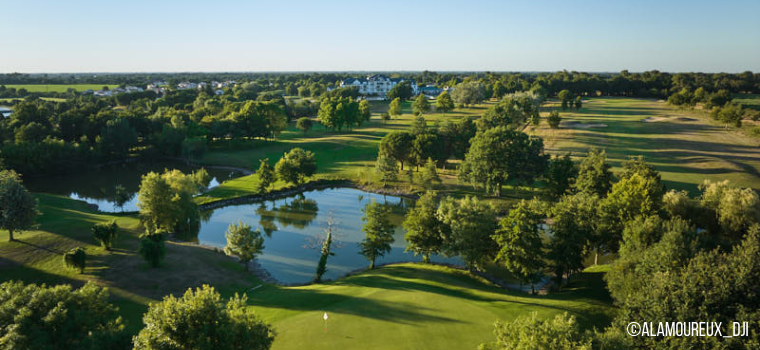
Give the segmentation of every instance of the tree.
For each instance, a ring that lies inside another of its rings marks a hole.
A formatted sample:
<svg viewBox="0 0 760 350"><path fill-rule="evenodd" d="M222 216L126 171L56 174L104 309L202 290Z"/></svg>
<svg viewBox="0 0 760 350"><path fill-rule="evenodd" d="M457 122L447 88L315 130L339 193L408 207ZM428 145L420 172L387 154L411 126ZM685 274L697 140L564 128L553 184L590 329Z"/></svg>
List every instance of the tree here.
<svg viewBox="0 0 760 350"><path fill-rule="evenodd" d="M388 114L391 116L398 116L402 114L402 112L401 99L397 97L392 100L389 105Z"/></svg>
<svg viewBox="0 0 760 350"><path fill-rule="evenodd" d="M438 111L445 113L453 110L455 106L453 101L450 95L446 90L436 97L436 102L435 106Z"/></svg>
<svg viewBox="0 0 760 350"><path fill-rule="evenodd" d="M540 138L500 126L477 134L471 141L470 149L460 167L459 172L459 181L468 181L474 186L484 186L488 192L492 192L497 196L501 196L501 187L510 178L518 184L523 183L532 183L535 177L544 172L548 158L543 153L543 143Z"/></svg>
<svg viewBox="0 0 760 350"><path fill-rule="evenodd" d="M458 104L469 105L476 104L482 102L485 98L485 87L481 83L477 82L464 82L457 85L451 94L452 100Z"/></svg>
<svg viewBox="0 0 760 350"><path fill-rule="evenodd" d="M325 237L318 240L321 241L320 259L319 259L314 280L312 281L315 283L321 283L323 275L327 272L327 261L329 257L336 254L332 252L333 240L333 235L336 229L335 223L331 213L326 222L326 227L324 231Z"/></svg>
<svg viewBox="0 0 760 350"><path fill-rule="evenodd" d="M387 94L387 98L393 100L398 99L405 100L411 98L413 94L413 90L411 86L411 81L402 81L392 87Z"/></svg>
<svg viewBox="0 0 760 350"><path fill-rule="evenodd" d="M304 135L306 135L308 131L312 129L313 125L312 121L310 118L306 117L302 117L297 120L296 125L297 128L303 131Z"/></svg>
<svg viewBox="0 0 760 350"><path fill-rule="evenodd" d="M10 281L0 284L0 325L0 349L30 349L85 350L114 349L123 349L128 346L130 338L126 332L117 308L110 304L108 290L89 282L75 291L70 284L52 286L25 284L20 281Z"/></svg>
<svg viewBox="0 0 760 350"><path fill-rule="evenodd" d="M164 258L166 253L164 240L166 235L165 231L159 231L144 234L140 239L138 252L149 265L153 268L158 267Z"/></svg>
<svg viewBox="0 0 760 350"><path fill-rule="evenodd" d="M441 182L440 178L437 173L435 163L432 158L428 158L423 168L422 173L422 179L425 184L431 187L434 187L436 183L440 183Z"/></svg>
<svg viewBox="0 0 760 350"><path fill-rule="evenodd" d="M582 101L581 96L576 96L574 104L575 108L579 110L581 107L582 109Z"/></svg>
<svg viewBox="0 0 760 350"><path fill-rule="evenodd" d="M275 164L275 171L278 177L284 181L300 185L302 184L305 178L314 175L317 169L317 165L313 152L304 150L300 148L295 148L283 155L283 157Z"/></svg>
<svg viewBox="0 0 760 350"><path fill-rule="evenodd" d="M565 195L552 207L550 213L554 222L551 228L552 234L547 257L551 260L557 286L560 287L565 277L583 268L583 258L587 247L596 234L598 218L597 210L599 199L595 196L583 192L572 195Z"/></svg>
<svg viewBox="0 0 760 350"><path fill-rule="evenodd" d="M460 255L470 270L482 270L485 263L493 258L497 249L496 243L492 240L492 236L496 228L495 213L492 207L487 202L481 201L474 197L468 196L457 201L448 196L442 200L437 211L437 217L446 227L445 251L450 255Z"/></svg>
<svg viewBox="0 0 760 350"><path fill-rule="evenodd" d="M376 258L383 256L391 251L391 245L394 241L394 226L390 220L390 209L388 206L379 204L373 200L363 208L364 215L361 220L365 222L362 229L365 234L364 240L359 244L360 248L360 253L370 262L369 269L374 268Z"/></svg>
<svg viewBox="0 0 760 350"><path fill-rule="evenodd" d="M103 223L94 224L91 229L94 239L100 243L101 247L107 250L111 250L112 247L118 236L118 226L115 220L113 220L107 224Z"/></svg>
<svg viewBox="0 0 760 350"><path fill-rule="evenodd" d="M384 124L389 120L391 119L390 114L387 112L382 112L380 116L383 123Z"/></svg>
<svg viewBox="0 0 760 350"><path fill-rule="evenodd" d="M568 90L563 90L558 93L558 98L561 102L561 107L564 111L565 110L569 107L572 102L573 97L571 92Z"/></svg>
<svg viewBox="0 0 760 350"><path fill-rule="evenodd" d="M404 166L404 162L410 159L413 137L409 132L394 131L385 135L381 140L379 148L379 153L392 158L401 163L401 169L403 172Z"/></svg>
<svg viewBox="0 0 760 350"><path fill-rule="evenodd" d="M584 158L579 167L578 176L573 187L576 191L583 192L601 197L605 197L611 188L612 174L610 170L610 166L607 162L606 151L591 148L586 158Z"/></svg>
<svg viewBox="0 0 760 350"><path fill-rule="evenodd" d="M698 188L703 192L699 200L702 206L709 209L710 213L718 223L724 235L731 239L738 239L753 223L760 222L760 197L752 188L742 188L734 185L727 180L716 182L705 180Z"/></svg>
<svg viewBox="0 0 760 350"><path fill-rule="evenodd" d="M63 261L64 265L70 268L78 270L80 274L84 273L86 265L86 261L87 257L85 250L81 247L76 247L64 253L63 257Z"/></svg>
<svg viewBox="0 0 760 350"><path fill-rule="evenodd" d="M244 265L247 272L248 270L248 263L255 258L264 248L264 239L261 235L260 230L252 230L250 226L239 221L238 224L230 224L225 235L227 243L224 249L225 254L232 256L237 256Z"/></svg>
<svg viewBox="0 0 760 350"><path fill-rule="evenodd" d="M570 316L566 313L559 315L549 320L540 320L537 313L533 312L528 316L519 317L509 322L496 322L495 326L496 342L483 344L479 349L484 350L511 350L515 349L526 350L592 350L591 340L583 333L574 316Z"/></svg>
<svg viewBox="0 0 760 350"><path fill-rule="evenodd" d="M193 200L193 195L197 193L199 186L194 177L176 170L167 170L161 174L153 172L143 175L138 194L138 201L137 205L140 211L140 218L148 233L160 230L181 235L190 233L199 223L200 217L197 206Z"/></svg>
<svg viewBox="0 0 760 350"><path fill-rule="evenodd" d="M496 260L502 263L513 275L518 276L524 284L536 281L543 265L542 244L539 225L543 223L544 216L537 201L526 202L522 200L509 212L508 216L501 220L493 238L500 248L496 256Z"/></svg>
<svg viewBox="0 0 760 350"><path fill-rule="evenodd" d="M560 116L558 111L554 110L550 112L548 117L547 118L547 122L551 129L558 129L562 119Z"/></svg>
<svg viewBox="0 0 760 350"><path fill-rule="evenodd" d="M386 186L388 181L394 181L397 179L398 171L398 162L394 159L381 153L378 156L376 161L375 172L379 174L384 187Z"/></svg>
<svg viewBox="0 0 760 350"><path fill-rule="evenodd" d="M0 173L0 228L9 231L9 241L14 241L14 232L30 229L34 224L34 220L38 214L37 205L37 201L27 190L22 184L19 175L12 170L2 170Z"/></svg>
<svg viewBox="0 0 760 350"><path fill-rule="evenodd" d="M358 105L360 118L364 121L369 122L371 118L371 108L368 100L364 99L365 100L359 101L359 107Z"/></svg>
<svg viewBox="0 0 760 350"><path fill-rule="evenodd" d="M247 305L247 298L245 294L241 297L236 294L225 303L212 286L204 285L200 288L188 289L180 299L168 294L160 303L151 304L143 319L145 326L134 339L134 350L193 349L266 350L270 348L275 337L275 333L271 326L259 319Z"/></svg>
<svg viewBox="0 0 760 350"><path fill-rule="evenodd" d="M546 187L550 197L556 199L569 191L575 179L578 175L578 170L568 154L563 156L555 156L551 158L548 165L546 175Z"/></svg>
<svg viewBox="0 0 760 350"><path fill-rule="evenodd" d="M414 208L408 211L402 226L407 232L404 239L407 243L406 251L413 251L415 255L422 255L423 262L429 263L431 254L438 254L442 251L444 242L443 231L443 223L437 218L438 202L436 198L437 193L433 191L426 191L416 202Z"/></svg>
<svg viewBox="0 0 760 350"><path fill-rule="evenodd" d="M276 176L274 171L270 165L268 158L264 158L259 160L260 165L256 173L259 178L259 182L257 188L258 192L263 193L267 192L269 188L276 180Z"/></svg>
<svg viewBox="0 0 760 350"><path fill-rule="evenodd" d="M114 198L113 196L115 205L123 211L123 208L126 203L133 198L134 194L131 193L123 186L119 184L115 186Z"/></svg>
<svg viewBox="0 0 760 350"><path fill-rule="evenodd" d="M419 116L429 111L430 109L430 104L427 98L424 94L419 94L417 98L415 100L412 106L414 114Z"/></svg>
<svg viewBox="0 0 760 350"><path fill-rule="evenodd" d="M627 179L633 176L634 174L638 174L647 179L651 179L653 181L656 188L657 195L661 197L666 192L666 188L662 183L660 174L650 165L645 162L642 156L638 156L634 157L630 157L627 161L623 162L623 170L619 177L622 179Z"/></svg>
<svg viewBox="0 0 760 350"><path fill-rule="evenodd" d="M741 127L742 123L742 120L744 116L744 112L741 105L739 104L729 102L719 108L713 108L711 114L713 118L726 124L726 129L728 125L733 125L736 127Z"/></svg>

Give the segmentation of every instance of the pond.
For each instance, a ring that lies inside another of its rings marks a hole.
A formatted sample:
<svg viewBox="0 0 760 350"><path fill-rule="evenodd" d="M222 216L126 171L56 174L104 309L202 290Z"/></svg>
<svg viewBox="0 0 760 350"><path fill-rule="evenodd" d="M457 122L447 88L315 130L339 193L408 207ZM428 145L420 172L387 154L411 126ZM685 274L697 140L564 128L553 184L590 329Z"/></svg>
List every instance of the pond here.
<svg viewBox="0 0 760 350"><path fill-rule="evenodd" d="M223 248L226 244L225 232L229 224L241 221L261 230L265 240L263 253L257 257L257 262L281 283L307 283L313 279L320 255L320 246L315 246L315 238L324 236L327 219L332 215L334 232L334 256L328 257L327 272L322 279L335 279L355 270L368 266L368 262L359 252L358 244L364 237L362 215L362 208L373 200L392 207L391 221L396 225L395 239L391 252L376 260L376 264L407 261L421 261L421 257L405 251L404 231L401 227L405 210L414 204L410 199L371 193L349 188L334 188L330 189L308 191L296 196L270 201L239 205L232 205L204 212L198 239L201 244ZM431 261L461 264L460 259L433 255Z"/></svg>
<svg viewBox="0 0 760 350"><path fill-rule="evenodd" d="M105 212L138 211L136 194L139 189L142 175L152 172L162 172L166 169L177 169L186 174L201 168L178 161L158 161L152 162L136 161L126 163L104 166L97 170L59 176L23 179L25 186L31 191L62 195L98 206L99 210ZM208 187L214 187L226 180L244 175L241 171L206 167L206 169L213 179ZM130 198L121 208L116 205L115 197L117 184L124 187Z"/></svg>

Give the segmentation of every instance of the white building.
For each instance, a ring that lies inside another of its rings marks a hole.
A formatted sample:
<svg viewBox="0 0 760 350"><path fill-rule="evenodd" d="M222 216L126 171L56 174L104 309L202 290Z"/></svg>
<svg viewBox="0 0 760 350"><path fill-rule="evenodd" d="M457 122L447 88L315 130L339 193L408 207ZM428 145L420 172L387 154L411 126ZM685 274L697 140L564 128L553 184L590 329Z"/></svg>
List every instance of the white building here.
<svg viewBox="0 0 760 350"><path fill-rule="evenodd" d="M403 81L410 81L413 93L414 95L418 94L418 88L417 83L413 80L398 78L393 79L383 75L371 75L364 79L358 78L351 78L343 80L340 85L341 88L352 87L357 88L360 94L367 95L386 95L394 86Z"/></svg>

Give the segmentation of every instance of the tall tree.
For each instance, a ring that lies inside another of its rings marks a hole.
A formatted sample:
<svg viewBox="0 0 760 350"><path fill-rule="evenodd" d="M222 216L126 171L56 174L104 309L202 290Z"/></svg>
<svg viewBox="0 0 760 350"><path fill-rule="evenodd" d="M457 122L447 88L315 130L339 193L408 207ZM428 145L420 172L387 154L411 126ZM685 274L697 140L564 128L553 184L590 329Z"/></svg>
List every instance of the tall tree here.
<svg viewBox="0 0 760 350"><path fill-rule="evenodd" d="M549 245L548 258L551 260L557 287L562 286L563 278L583 268L583 260L584 254L597 231L598 215L597 210L599 201L596 196L581 192L570 196L563 196L551 209L551 215L554 222L551 227L552 236Z"/></svg>
<svg viewBox="0 0 760 350"><path fill-rule="evenodd" d="M591 148L589 151L588 157L584 158L579 167L578 177L575 182L574 187L576 191L583 192L603 197L607 195L611 187L612 179L612 174L610 170L610 166L607 162L606 151Z"/></svg>
<svg viewBox="0 0 760 350"><path fill-rule="evenodd" d="M540 270L543 266L543 260L542 243L539 226L543 223L544 216L538 202L534 201L528 202L522 200L509 212L508 216L502 219L493 237L499 247L499 251L496 256L496 260L500 262L514 275L519 277L522 282L533 284L539 276Z"/></svg>
<svg viewBox="0 0 760 350"><path fill-rule="evenodd" d="M407 243L407 251L412 251L416 255L422 255L424 263L429 263L432 254L438 254L442 251L444 242L443 231L443 224L438 218L436 213L438 209L437 193L433 191L427 191L415 202L415 206L407 212L403 225L404 229L406 230L405 239Z"/></svg>
<svg viewBox="0 0 760 350"><path fill-rule="evenodd" d="M264 158L259 160L259 167L256 173L258 175L259 181L257 188L258 192L263 193L267 192L269 188L276 180L276 175L269 163L269 158Z"/></svg>
<svg viewBox="0 0 760 350"><path fill-rule="evenodd" d="M360 101L358 106L359 110L360 119L366 122L369 122L371 118L371 108L368 100L364 99L365 100Z"/></svg>
<svg viewBox="0 0 760 350"><path fill-rule="evenodd" d="M230 224L225 235L227 243L224 249L225 254L233 256L237 256L244 265L247 272L248 270L248 263L264 250L264 239L261 235L260 230L252 230L250 226L239 221L236 225L235 223Z"/></svg>
<svg viewBox="0 0 760 350"><path fill-rule="evenodd" d="M539 138L501 126L477 134L471 141L471 146L459 170L459 180L468 181L475 186L484 186L488 192L492 192L497 196L501 196L501 187L509 179L513 180L518 184L530 184L536 176L543 173L546 167L547 159L543 152L543 141Z"/></svg>
<svg viewBox="0 0 760 350"><path fill-rule="evenodd" d="M360 248L360 253L370 262L369 269L374 268L376 258L383 256L391 251L391 245L394 241L394 227L390 220L390 207L373 201L363 208L364 215L361 220L365 222L362 229L365 234L364 240L359 244Z"/></svg>
<svg viewBox="0 0 760 350"><path fill-rule="evenodd" d="M578 174L578 170L568 155L562 156L554 156L549 162L546 174L546 187L551 197L556 199L569 191Z"/></svg>
<svg viewBox="0 0 760 350"><path fill-rule="evenodd" d="M428 112L430 109L430 104L427 98L424 94L419 94L417 98L415 100L412 106L413 109L413 113L418 116Z"/></svg>
<svg viewBox="0 0 760 350"><path fill-rule="evenodd" d="M34 220L38 214L37 205L37 201L27 190L22 184L19 175L12 170L2 170L0 173L0 228L7 230L9 233L9 241L14 241L14 232L30 229L34 224Z"/></svg>
<svg viewBox="0 0 760 350"><path fill-rule="evenodd" d="M384 154L380 153L378 156L376 161L375 172L379 174L384 187L386 186L388 181L396 181L398 174L398 163L395 159Z"/></svg>
<svg viewBox="0 0 760 350"><path fill-rule="evenodd" d="M392 116L398 116L402 114L401 98L394 98L390 103L389 105L388 114Z"/></svg>
<svg viewBox="0 0 760 350"><path fill-rule="evenodd" d="M112 247L118 236L118 226L115 219L108 223L99 223L94 225L91 229L94 239L100 243L101 247L107 250L111 250Z"/></svg>
<svg viewBox="0 0 760 350"><path fill-rule="evenodd" d="M447 230L445 248L447 254L461 256L470 270L482 270L486 262L492 260L498 248L492 237L496 227L495 212L489 204L474 197L468 197L458 200L448 197L440 203L437 213L438 219L445 224Z"/></svg>
<svg viewBox="0 0 760 350"><path fill-rule="evenodd" d="M409 132L393 131L384 136L381 140L379 148L380 153L386 156L393 158L401 164L401 170L403 171L404 167L404 163L410 159L412 155L411 152L413 137Z"/></svg>
<svg viewBox="0 0 760 350"><path fill-rule="evenodd" d="M437 96L435 106L437 111L444 113L446 113L453 110L455 106L453 101L450 95L446 90Z"/></svg>

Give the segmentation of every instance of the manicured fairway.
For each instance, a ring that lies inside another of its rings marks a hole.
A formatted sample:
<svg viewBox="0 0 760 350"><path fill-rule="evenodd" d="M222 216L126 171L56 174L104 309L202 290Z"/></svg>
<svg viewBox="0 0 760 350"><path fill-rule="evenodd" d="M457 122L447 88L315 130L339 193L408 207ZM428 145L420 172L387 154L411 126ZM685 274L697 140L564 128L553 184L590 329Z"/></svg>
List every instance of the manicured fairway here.
<svg viewBox="0 0 760 350"><path fill-rule="evenodd" d="M641 155L660 172L667 188L689 190L694 196L698 184L707 179L714 181L729 180L739 185L760 190L760 142L735 130L726 130L724 126L713 121L703 112L678 110L661 101L625 98L590 98L579 111L571 110L561 113L563 120L558 130L551 129L545 124L537 128L529 127L528 132L544 137L547 150L552 153L561 154L571 153L577 159L585 155L589 147L605 148L615 171L628 156Z"/></svg>
<svg viewBox="0 0 760 350"><path fill-rule="evenodd" d="M606 294L599 273L584 274L570 286L570 291L548 296L532 296L507 292L488 285L464 272L444 267L415 264L405 264L385 267L340 280L332 284L292 288L282 288L268 285L248 293L250 303L261 316L273 323L279 334L272 348L276 350L305 349L476 349L479 343L492 340L493 322L499 319L509 320L536 311L542 318L566 311L577 316L584 327L603 326L610 320L610 310ZM573 290L574 286L582 284L590 288ZM328 313L328 322L322 319L324 312Z"/></svg>
<svg viewBox="0 0 760 350"><path fill-rule="evenodd" d="M6 88L25 89L29 92L66 92L70 87L78 91L95 90L100 90L106 85L110 89L120 86L113 84L49 84L45 85L39 84L12 84L8 85L5 85Z"/></svg>

